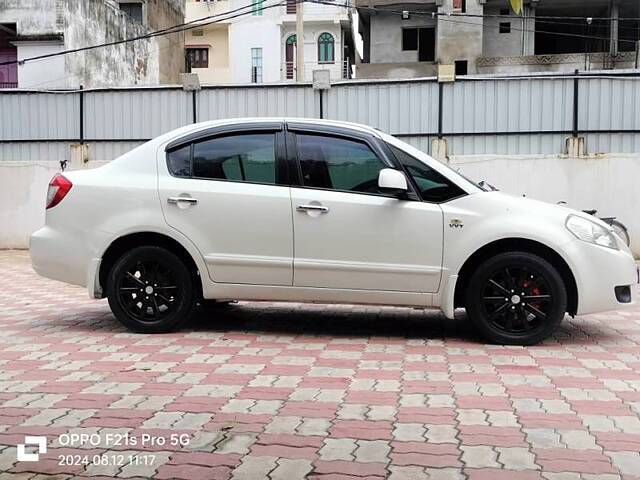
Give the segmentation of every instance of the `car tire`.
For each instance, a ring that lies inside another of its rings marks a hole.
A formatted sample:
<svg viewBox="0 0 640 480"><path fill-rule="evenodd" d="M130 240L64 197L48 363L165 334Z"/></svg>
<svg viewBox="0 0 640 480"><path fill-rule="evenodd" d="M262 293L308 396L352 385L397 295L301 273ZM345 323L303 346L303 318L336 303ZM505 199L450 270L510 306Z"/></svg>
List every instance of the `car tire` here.
<svg viewBox="0 0 640 480"><path fill-rule="evenodd" d="M482 336L489 341L498 344L521 345L531 345L539 343L554 332L564 317L567 306L567 292L562 277L554 266L544 259L534 254L523 252L506 252L490 258L482 263L475 271L471 277L465 292L465 304L468 317Z"/></svg>
<svg viewBox="0 0 640 480"><path fill-rule="evenodd" d="M188 268L180 258L173 253L163 248L155 246L141 246L124 253L114 264L108 275L107 283L108 299L111 310L119 321L129 329L141 333L162 333L174 331L190 318L195 302L195 285L193 277Z"/></svg>

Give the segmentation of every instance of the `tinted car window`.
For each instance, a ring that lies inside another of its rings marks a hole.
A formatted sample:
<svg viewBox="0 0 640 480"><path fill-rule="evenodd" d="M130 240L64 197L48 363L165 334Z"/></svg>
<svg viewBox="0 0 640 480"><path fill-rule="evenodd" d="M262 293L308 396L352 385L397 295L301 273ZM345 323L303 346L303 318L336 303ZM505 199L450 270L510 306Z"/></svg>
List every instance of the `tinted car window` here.
<svg viewBox="0 0 640 480"><path fill-rule="evenodd" d="M391 145L389 145L396 159L401 162L418 187L423 200L431 202L443 202L466 194L463 190L445 177L422 162L416 159L402 150Z"/></svg>
<svg viewBox="0 0 640 480"><path fill-rule="evenodd" d="M275 184L275 135L271 134L256 134L236 135L214 138L193 144L193 176L203 178Z"/></svg>
<svg viewBox="0 0 640 480"><path fill-rule="evenodd" d="M169 170L172 175L182 177L190 177L191 171L190 145L188 145L168 153L167 160Z"/></svg>
<svg viewBox="0 0 640 480"><path fill-rule="evenodd" d="M304 186L320 188L369 193L378 193L378 172L386 166L365 143L334 137L298 134L296 139Z"/></svg>

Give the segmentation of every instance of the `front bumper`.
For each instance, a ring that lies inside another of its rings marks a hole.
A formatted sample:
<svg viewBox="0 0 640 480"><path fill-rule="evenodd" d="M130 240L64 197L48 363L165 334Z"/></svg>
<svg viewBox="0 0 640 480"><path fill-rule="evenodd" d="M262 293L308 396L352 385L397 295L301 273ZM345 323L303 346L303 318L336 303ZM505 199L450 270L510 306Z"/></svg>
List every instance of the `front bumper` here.
<svg viewBox="0 0 640 480"><path fill-rule="evenodd" d="M620 302L616 293L616 287L632 286L638 282L638 273L637 266L630 251L624 246L619 251L581 241L576 239L565 246L565 252L570 260L570 266L575 278L578 292L578 314L585 314L613 310L633 304L632 298L630 302Z"/></svg>

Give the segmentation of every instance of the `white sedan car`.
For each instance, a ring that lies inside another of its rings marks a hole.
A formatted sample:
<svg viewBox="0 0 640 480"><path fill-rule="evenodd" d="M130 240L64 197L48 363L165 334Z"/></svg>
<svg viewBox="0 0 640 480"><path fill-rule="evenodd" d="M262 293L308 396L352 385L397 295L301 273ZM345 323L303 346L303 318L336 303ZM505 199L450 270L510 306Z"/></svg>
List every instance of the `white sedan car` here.
<svg viewBox="0 0 640 480"><path fill-rule="evenodd" d="M631 287L637 276L633 254L609 226L591 216L567 208L484 189L415 148L373 128L341 122L281 118L275 119L242 119L194 124L160 136L100 168L56 174L48 189L46 225L31 236L32 267L43 276L86 287L92 298L107 297L113 313L126 326L138 332L168 332L185 323L197 302L241 300L376 304L441 309L445 316L453 319L455 307L465 307L468 319L487 340L507 344L535 344L551 334L567 313L572 315L611 310L632 302Z"/></svg>

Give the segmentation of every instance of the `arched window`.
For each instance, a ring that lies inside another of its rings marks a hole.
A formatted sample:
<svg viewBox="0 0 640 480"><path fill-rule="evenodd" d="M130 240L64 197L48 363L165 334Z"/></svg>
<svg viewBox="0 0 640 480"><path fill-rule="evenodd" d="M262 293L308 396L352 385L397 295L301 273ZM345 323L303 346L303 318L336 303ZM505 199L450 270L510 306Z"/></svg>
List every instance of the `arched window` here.
<svg viewBox="0 0 640 480"><path fill-rule="evenodd" d="M334 37L329 33L326 32L321 34L318 38L318 63L335 63L334 42Z"/></svg>

